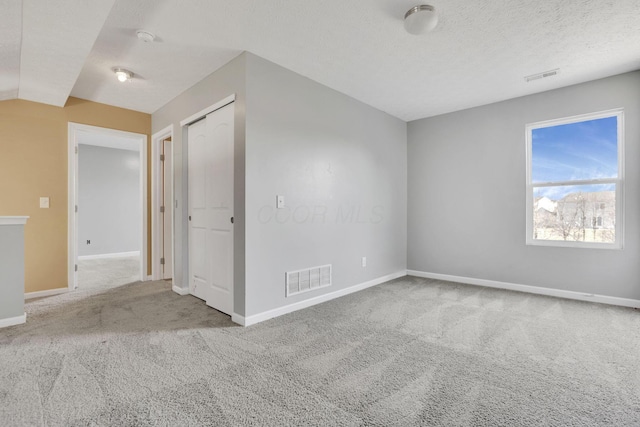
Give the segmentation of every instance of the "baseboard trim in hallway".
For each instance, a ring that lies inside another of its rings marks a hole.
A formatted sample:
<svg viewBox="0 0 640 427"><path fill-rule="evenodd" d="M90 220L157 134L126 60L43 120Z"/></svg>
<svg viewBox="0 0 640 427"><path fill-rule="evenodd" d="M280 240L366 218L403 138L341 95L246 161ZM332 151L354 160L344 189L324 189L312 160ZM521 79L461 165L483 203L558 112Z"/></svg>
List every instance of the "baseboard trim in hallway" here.
<svg viewBox="0 0 640 427"><path fill-rule="evenodd" d="M26 323L26 313L23 314L23 315L10 318L0 319L0 328L2 328L17 325Z"/></svg>
<svg viewBox="0 0 640 427"><path fill-rule="evenodd" d="M116 258L125 257L140 256L140 251L129 251L131 252L110 253L102 254L88 255L78 256L78 260L90 260L97 259Z"/></svg>
<svg viewBox="0 0 640 427"><path fill-rule="evenodd" d="M68 292L69 288L67 287L63 287L65 288L59 288L47 290L30 292L26 293L25 294L25 300L36 298L52 296Z"/></svg>
<svg viewBox="0 0 640 427"><path fill-rule="evenodd" d="M189 294L189 289L182 288L175 285L172 285L172 291L176 293L183 296Z"/></svg>

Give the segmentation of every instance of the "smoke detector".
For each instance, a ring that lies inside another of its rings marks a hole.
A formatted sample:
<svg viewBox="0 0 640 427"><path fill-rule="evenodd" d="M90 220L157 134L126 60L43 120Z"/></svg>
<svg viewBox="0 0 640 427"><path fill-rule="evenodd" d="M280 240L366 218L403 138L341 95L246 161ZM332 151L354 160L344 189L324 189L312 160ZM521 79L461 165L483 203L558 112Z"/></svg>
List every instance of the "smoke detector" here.
<svg viewBox="0 0 640 427"><path fill-rule="evenodd" d="M150 32L143 30L137 30L136 33L138 39L146 43L149 43L154 41L156 37L155 35Z"/></svg>

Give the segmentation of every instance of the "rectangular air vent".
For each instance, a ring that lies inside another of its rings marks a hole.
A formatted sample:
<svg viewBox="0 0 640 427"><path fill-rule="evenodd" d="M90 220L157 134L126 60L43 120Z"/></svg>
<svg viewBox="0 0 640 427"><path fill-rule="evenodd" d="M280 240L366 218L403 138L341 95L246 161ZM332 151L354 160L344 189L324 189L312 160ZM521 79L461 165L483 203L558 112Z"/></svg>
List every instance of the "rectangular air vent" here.
<svg viewBox="0 0 640 427"><path fill-rule="evenodd" d="M544 71L546 72L539 73L525 77L526 82L528 82L544 78L553 76L558 74L559 73L559 69L553 69L555 70Z"/></svg>
<svg viewBox="0 0 640 427"><path fill-rule="evenodd" d="M314 267L306 269L288 272L286 274L286 295L287 297L306 292L331 285L331 265L323 265L325 266Z"/></svg>

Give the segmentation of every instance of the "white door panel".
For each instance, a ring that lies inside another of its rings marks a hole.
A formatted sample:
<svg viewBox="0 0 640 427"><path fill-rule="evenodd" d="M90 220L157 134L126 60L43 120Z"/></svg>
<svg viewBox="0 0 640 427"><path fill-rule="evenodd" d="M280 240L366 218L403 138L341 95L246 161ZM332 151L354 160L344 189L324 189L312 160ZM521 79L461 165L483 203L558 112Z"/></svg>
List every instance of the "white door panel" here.
<svg viewBox="0 0 640 427"><path fill-rule="evenodd" d="M188 144L189 212L189 237L190 293L206 301L207 305L227 314L233 314L233 191L234 105L230 104L210 114L204 119L189 126Z"/></svg>

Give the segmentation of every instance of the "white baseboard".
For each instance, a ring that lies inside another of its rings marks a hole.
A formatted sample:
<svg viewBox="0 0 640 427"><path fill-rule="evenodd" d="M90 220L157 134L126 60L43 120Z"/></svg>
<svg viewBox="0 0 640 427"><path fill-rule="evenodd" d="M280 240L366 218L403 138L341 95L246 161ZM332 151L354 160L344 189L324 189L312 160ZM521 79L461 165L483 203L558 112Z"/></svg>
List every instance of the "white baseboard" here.
<svg viewBox="0 0 640 427"><path fill-rule="evenodd" d="M12 326L22 324L26 322L26 313L23 314L23 315L15 317L10 318L0 319L0 328Z"/></svg>
<svg viewBox="0 0 640 427"><path fill-rule="evenodd" d="M337 298L375 286L400 277L406 276L407 272L404 270L378 278L343 289L284 306L246 317L235 314L231 317L233 321L244 326L248 326L286 314L331 300Z"/></svg>
<svg viewBox="0 0 640 427"><path fill-rule="evenodd" d="M237 324L243 326L247 326L245 317L238 314L237 313L233 313L231 317L232 321Z"/></svg>
<svg viewBox="0 0 640 427"><path fill-rule="evenodd" d="M82 256L78 256L78 260L84 260L99 259L112 258L127 257L136 256L140 256L140 251L134 251L130 252L110 253L104 254L88 255Z"/></svg>
<svg viewBox="0 0 640 427"><path fill-rule="evenodd" d="M38 291L25 293L25 300L42 297L46 297L60 294L65 293L69 291L69 287L65 287L63 288L59 288L48 290Z"/></svg>
<svg viewBox="0 0 640 427"><path fill-rule="evenodd" d="M189 289L182 288L175 285L173 285L172 288L173 291L178 294L183 296L185 295L189 295Z"/></svg>
<svg viewBox="0 0 640 427"><path fill-rule="evenodd" d="M576 300L594 302L612 305L636 308L640 308L640 300L629 299L609 296L549 288L503 282L434 273L425 272L412 270L408 270L406 275L419 277L481 286L536 294Z"/></svg>

